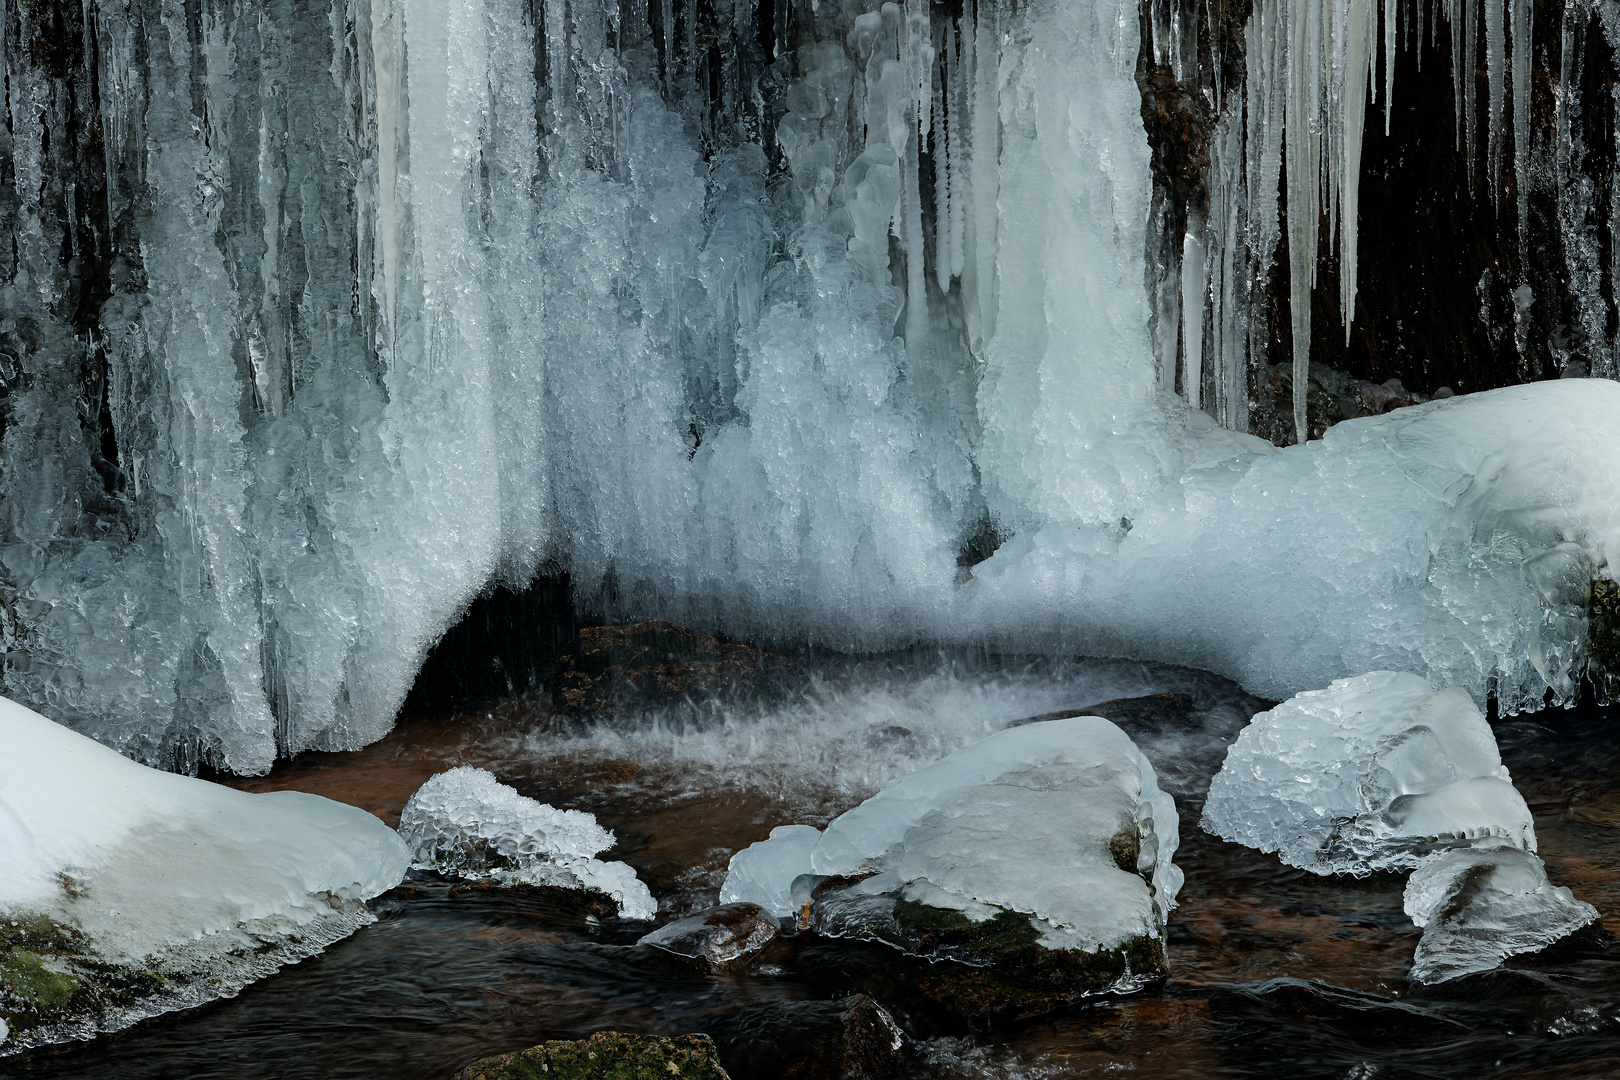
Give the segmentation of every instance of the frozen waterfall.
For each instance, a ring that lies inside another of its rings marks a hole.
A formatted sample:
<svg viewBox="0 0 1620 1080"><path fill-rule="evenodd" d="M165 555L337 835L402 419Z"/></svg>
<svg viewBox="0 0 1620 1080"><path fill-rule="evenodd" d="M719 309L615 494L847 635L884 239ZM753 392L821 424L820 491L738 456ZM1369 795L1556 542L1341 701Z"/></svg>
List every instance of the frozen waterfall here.
<svg viewBox="0 0 1620 1080"><path fill-rule="evenodd" d="M5 691L145 762L262 772L279 753L359 747L386 732L425 652L482 587L564 569L587 596L609 581L621 607L760 639L875 649L925 638L1158 656L1209 666L1279 696L1394 661L1517 707L1580 676L1585 600L1567 582L1538 591L1537 559L1563 558L1582 573L1616 556L1619 516L1581 450L1613 439L1617 387L1441 404L1349 426L1336 440L1288 451L1218 426L1174 394L1151 330L1146 247L1152 185L1135 70L1140 43L1135 5L1116 0L970 4L959 17L913 1L626 6L594 0L85 1L82 7L20 4L4 28L9 124L0 214L15 240L0 257L0 371L6 391L0 459L0 627ZM1366 3L1355 21L1253 28L1255 57L1294 57L1282 82L1251 81L1249 123L1266 126L1258 174L1276 181L1281 124L1363 94L1373 59ZM1230 295L1243 276L1235 201L1184 247L1211 260L1187 300ZM1330 128L1323 175L1354 262L1355 130ZM1326 90L1304 81L1299 34L1336 65ZM1012 541L971 573L958 556L985 534ZM1411 455L1452 433L1464 443L1426 465ZM1210 341L1238 348L1247 332L1213 319ZM1231 386L1206 405L1241 428Z"/></svg>

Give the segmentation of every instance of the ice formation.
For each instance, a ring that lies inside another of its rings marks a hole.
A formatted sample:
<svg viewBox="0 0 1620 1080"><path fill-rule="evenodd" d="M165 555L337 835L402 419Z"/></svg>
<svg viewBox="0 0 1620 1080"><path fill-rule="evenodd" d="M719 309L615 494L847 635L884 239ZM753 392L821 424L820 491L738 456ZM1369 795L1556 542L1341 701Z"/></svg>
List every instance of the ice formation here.
<svg viewBox="0 0 1620 1080"><path fill-rule="evenodd" d="M1209 790L1201 825L1224 839L1278 854L1284 862L1323 874L1414 868L1436 852L1486 839L1533 852L1536 840L1530 813L1502 765L1493 732L1467 693L1454 686L1437 692L1419 676L1384 671L1337 681L1324 690L1301 693L1274 709L1256 715L1235 741Z"/></svg>
<svg viewBox="0 0 1620 1080"><path fill-rule="evenodd" d="M1161 940L1183 876L1172 860L1180 838L1174 801L1158 789L1153 767L1114 724L1097 716L1028 724L997 733L895 781L830 824L811 854L815 874L849 876L874 873L859 886L868 894L888 893L983 921L1004 910L1029 914L1046 947L1098 951L1144 938Z"/></svg>
<svg viewBox="0 0 1620 1080"><path fill-rule="evenodd" d="M625 919L648 919L657 914L657 904L632 868L621 862L604 862L593 857L614 845L614 837L587 812L557 809L522 795L485 770L463 766L433 776L412 796L402 811L400 830L416 867L470 879L491 880L507 885L546 885L599 890L616 900Z"/></svg>
<svg viewBox="0 0 1620 1080"><path fill-rule="evenodd" d="M171 983L161 996L94 1021L106 1031L150 1015L236 992L245 983L313 953L373 920L363 902L398 884L410 860L398 836L367 812L297 791L250 794L148 768L6 699L0 699L0 912L11 918L42 916L82 932L95 960L166 977Z"/></svg>
<svg viewBox="0 0 1620 1080"><path fill-rule="evenodd" d="M1615 475L1620 390L1603 383L1528 387L1401 410L1284 454L1218 425L1173 394L1151 334L1145 251L1151 187L1138 87L1136 9L1117 0L968 5L959 16L918 3L828 2L761 37L752 7L670 3L659 27L607 0L384 0L276 7L222 0L203 21L178 16L172 0L91 3L79 80L102 95L95 145L64 139L68 95L28 48L33 8L4 39L16 182L0 208L18 241L0 257L0 368L7 388L0 468L0 627L6 691L143 762L263 772L278 753L359 747L386 732L426 650L481 588L559 568L589 600L610 587L618 613L668 617L750 639L878 649L925 639L1171 659L1220 671L1274 697L1376 667L1401 667L1483 697L1494 679L1507 711L1570 693L1583 662L1582 574L1619 562L1620 514L1601 480ZM1368 15L1299 2L1256 40L1250 122L1265 126L1260 144L1220 135L1275 179L1282 116L1352 115ZM1234 201L1183 247L1210 260L1188 302L1251 282ZM1296 183L1353 201L1352 137L1330 124L1320 159ZM58 228L106 270L108 295L86 296ZM1231 371L1205 406L1241 428ZM968 581L958 557L1011 537ZM1333 58L1329 80L1313 82L1311 57ZM1289 33L1333 30L1288 53ZM1210 341L1242 337L1221 316Z"/></svg>
<svg viewBox="0 0 1620 1080"><path fill-rule="evenodd" d="M719 896L721 904L744 902L756 904L779 920L797 914L791 888L796 877L812 872L811 853L822 835L820 830L803 824L774 827L767 840L757 842L732 856Z"/></svg>
<svg viewBox="0 0 1620 1080"><path fill-rule="evenodd" d="M1405 911L1424 931L1415 955L1412 979L1431 984L1498 967L1507 956L1538 951L1599 918L1596 908L1575 898L1569 889L1551 885L1540 858L1511 846L1484 846L1452 852L1427 862L1411 875L1404 896Z"/></svg>
<svg viewBox="0 0 1620 1080"><path fill-rule="evenodd" d="M1213 102L1217 114L1209 142L1207 214L1191 209L1186 233L1173 257L1180 278L1181 308L1160 314L1168 324L1160 335L1174 341L1178 319L1186 346L1181 375L1195 406L1202 381L1216 391L1208 407L1226 427L1247 430L1249 364L1264 355L1269 334L1261 283L1269 274L1286 221L1293 367L1293 426L1299 441L1304 441L1312 305L1322 221L1337 244L1341 310L1347 340L1356 305L1360 159L1369 101L1382 102L1386 133L1394 94L1397 46L1413 50L1443 19L1449 24L1458 145L1472 162L1483 152L1488 188L1478 196L1500 201L1506 161L1514 177L1520 245L1525 244L1530 186L1531 4L1524 0L1440 0L1404 6L1394 0L1278 0L1254 5L1243 29L1242 78L1233 92ZM1195 5L1163 0L1151 6L1151 47L1188 84L1198 63L1196 36L1188 42L1188 22L1199 18ZM1568 79L1572 18L1560 21L1565 57L1558 70ZM1569 165L1569 120L1563 116L1559 162L1565 172ZM1487 71L1485 109L1477 108L1474 70ZM1604 331L1593 342L1613 349ZM1173 361L1165 374L1172 385L1176 374Z"/></svg>

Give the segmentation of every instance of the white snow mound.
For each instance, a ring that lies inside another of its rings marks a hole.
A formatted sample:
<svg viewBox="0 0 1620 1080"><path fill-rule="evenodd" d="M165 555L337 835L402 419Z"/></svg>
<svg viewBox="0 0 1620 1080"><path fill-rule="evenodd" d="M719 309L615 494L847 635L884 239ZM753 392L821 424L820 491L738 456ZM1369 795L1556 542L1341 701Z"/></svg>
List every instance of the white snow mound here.
<svg viewBox="0 0 1620 1080"><path fill-rule="evenodd" d="M1503 845L1450 852L1427 863L1411 875L1404 896L1405 911L1425 931L1416 951L1412 976L1416 981L1431 984L1498 967L1505 957L1542 949L1599 918L1596 908L1575 898L1569 889L1550 884L1542 860L1527 852Z"/></svg>
<svg viewBox="0 0 1620 1080"><path fill-rule="evenodd" d="M527 797L479 768L459 767L431 777L408 801L402 813L400 830L418 867L471 879L493 880L509 885L530 884L595 889L614 897L626 919L651 919L658 908L646 886L626 863L598 861L594 856L614 844L613 835L597 823L593 815L580 811L560 810Z"/></svg>
<svg viewBox="0 0 1620 1080"><path fill-rule="evenodd" d="M245 983L313 953L373 919L362 903L399 883L410 860L396 833L367 812L314 795L294 792L252 794L143 766L10 700L0 698L0 914L38 914L79 929L96 958L109 963L151 968L173 979L173 993L104 1015L80 1032L33 1030L27 1037L35 1043L111 1030L146 1016L236 992Z"/></svg>
<svg viewBox="0 0 1620 1080"><path fill-rule="evenodd" d="M1153 767L1118 726L1101 717L1079 717L1014 727L960 749L931 766L898 779L830 824L811 855L814 872L825 875L881 874L863 883L865 889L898 889L908 899L960 911L981 921L1004 909L1032 915L1047 947L1086 950L1111 949L1143 936L1161 937L1183 875L1171 861L1180 840L1174 800L1158 788ZM1116 861L1140 838L1133 865L1125 869Z"/></svg>
<svg viewBox="0 0 1620 1080"><path fill-rule="evenodd" d="M1536 844L1531 814L1502 764L1493 733L1467 692L1455 686L1438 692L1416 675L1382 671L1336 681L1326 689L1305 692L1255 717L1240 734L1210 786L1202 821L1204 829L1225 839L1279 855L1285 863L1323 874L1414 868L1434 853L1489 837L1531 851Z"/></svg>

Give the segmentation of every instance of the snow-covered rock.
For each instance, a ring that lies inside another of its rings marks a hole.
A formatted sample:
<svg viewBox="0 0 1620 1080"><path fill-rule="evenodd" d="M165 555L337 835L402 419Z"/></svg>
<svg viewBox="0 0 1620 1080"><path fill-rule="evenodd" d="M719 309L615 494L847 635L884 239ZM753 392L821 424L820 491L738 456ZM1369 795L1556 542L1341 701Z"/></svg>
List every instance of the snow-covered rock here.
<svg viewBox="0 0 1620 1080"><path fill-rule="evenodd" d="M1365 874L1378 870L1413 868L1433 853L1489 837L1533 852L1535 838L1531 814L1502 765L1494 734L1468 694L1456 686L1436 692L1425 680L1409 673L1375 672L1335 682L1326 689L1302 693L1273 709L1256 715L1230 748L1222 768L1211 783L1202 821L1204 829L1225 839L1279 855L1284 862L1319 873Z"/></svg>
<svg viewBox="0 0 1620 1080"><path fill-rule="evenodd" d="M1078 717L1005 729L898 780L833 822L811 853L815 873L846 879L865 877L831 901L818 889L818 930L884 939L916 953L980 960L945 942L992 920L1006 929L1009 917L1028 923L1030 944L1084 954L1133 953L1141 947L1159 959L1145 971L1139 960L1134 975L1162 972L1165 921L1183 877L1171 861L1178 844L1177 816L1172 798L1158 789L1153 768L1119 727L1100 717Z"/></svg>
<svg viewBox="0 0 1620 1080"><path fill-rule="evenodd" d="M720 903L744 902L756 904L778 919L796 915L798 907L793 898L793 882L798 876L812 873L811 854L822 835L820 830L802 824L775 827L767 840L757 842L736 853L729 862L727 875L720 890Z"/></svg>
<svg viewBox="0 0 1620 1080"><path fill-rule="evenodd" d="M1569 889L1550 884L1542 860L1528 852L1507 846L1490 846L1451 852L1425 863L1410 877L1404 896L1405 911L1424 932L1415 954L1412 978L1431 984L1498 967L1505 957L1540 950L1597 919L1599 913L1591 905L1575 898Z"/></svg>
<svg viewBox="0 0 1620 1080"><path fill-rule="evenodd" d="M541 885L595 889L614 898L626 919L649 919L657 913L657 905L632 868L621 862L604 862L593 857L612 846L615 838L587 812L557 809L520 794L483 769L459 767L431 777L408 801L401 815L400 833L410 848L414 866L469 879L490 880L506 885Z"/></svg>
<svg viewBox="0 0 1620 1080"><path fill-rule="evenodd" d="M6 1049L115 1030L141 1018L233 993L246 983L314 953L373 919L363 902L397 884L409 864L408 852L394 832L365 811L297 791L248 794L201 780L150 769L10 701L0 698L0 927L0 961L0 1012L12 1033ZM112 969L146 987L116 1007L106 1005L93 988ZM49 995L19 984L49 982Z"/></svg>

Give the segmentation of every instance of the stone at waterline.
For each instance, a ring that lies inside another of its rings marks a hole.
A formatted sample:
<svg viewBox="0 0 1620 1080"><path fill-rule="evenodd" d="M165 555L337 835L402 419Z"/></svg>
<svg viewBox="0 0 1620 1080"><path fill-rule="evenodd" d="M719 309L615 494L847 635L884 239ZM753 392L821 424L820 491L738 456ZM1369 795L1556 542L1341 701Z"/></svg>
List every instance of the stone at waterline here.
<svg viewBox="0 0 1620 1080"><path fill-rule="evenodd" d="M1411 869L1436 853L1489 837L1533 852L1536 838L1530 813L1503 766L1492 730L1468 694L1457 686L1436 692L1425 679L1406 673L1374 672L1303 693L1255 717L1232 745L1209 790L1201 825L1226 840L1275 853L1286 863L1321 874L1346 873L1362 876L1377 870Z"/></svg>
<svg viewBox="0 0 1620 1080"><path fill-rule="evenodd" d="M595 890L613 898L626 919L651 919L658 908L646 886L625 863L600 861L593 856L613 846L615 837L586 812L556 809L520 794L483 769L459 767L430 778L409 800L401 813L400 834L409 846L414 867L453 876L511 886L544 886Z"/></svg>
<svg viewBox="0 0 1620 1080"><path fill-rule="evenodd" d="M910 1059L910 1044L888 1012L868 995L859 994L833 1001L771 1000L708 1022L705 1029L717 1043L721 1063L738 1077L769 1077L773 1080L887 1080L900 1074Z"/></svg>
<svg viewBox="0 0 1620 1080"><path fill-rule="evenodd" d="M362 810L299 792L247 794L201 780L152 770L10 701L0 699L0 948L0 1017L8 1033L0 1054L34 1045L84 1038L125 1027L141 1019L234 994L246 984L311 955L375 919L364 902L399 883L410 858L395 832Z"/></svg>
<svg viewBox="0 0 1620 1080"><path fill-rule="evenodd" d="M1497 967L1509 956L1539 951L1598 919L1597 909L1575 898L1569 889L1550 884L1543 862L1535 855L1504 845L1449 852L1428 862L1411 875L1404 896L1405 911L1425 931L1415 953L1412 979L1432 985Z"/></svg>
<svg viewBox="0 0 1620 1080"><path fill-rule="evenodd" d="M642 937L637 944L652 947L689 961L706 970L717 971L746 966L779 936L778 924L764 909L752 903L732 903L709 909L670 923Z"/></svg>
<svg viewBox="0 0 1620 1080"><path fill-rule="evenodd" d="M603 1031L584 1039L550 1041L522 1051L480 1059L457 1073L456 1080L731 1080L719 1061L713 1041L707 1035L695 1034L667 1038Z"/></svg>
<svg viewBox="0 0 1620 1080"><path fill-rule="evenodd" d="M793 884L796 878L811 871L811 854L822 835L820 830L803 824L774 827L767 839L753 844L732 856L720 893L721 903L746 902L757 904L776 918L797 917L799 906L793 898Z"/></svg>
<svg viewBox="0 0 1620 1080"><path fill-rule="evenodd" d="M820 935L879 942L935 964L939 977L961 988L933 996L956 999L956 1010L970 1016L1030 1016L1095 993L1129 990L1166 975L1165 922L1182 879L1172 860L1179 839L1174 801L1158 789L1153 768L1119 727L1098 716L1033 723L999 732L897 781L831 824L811 854L815 873L827 876L812 891L812 926Z"/></svg>

